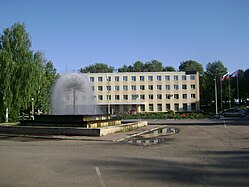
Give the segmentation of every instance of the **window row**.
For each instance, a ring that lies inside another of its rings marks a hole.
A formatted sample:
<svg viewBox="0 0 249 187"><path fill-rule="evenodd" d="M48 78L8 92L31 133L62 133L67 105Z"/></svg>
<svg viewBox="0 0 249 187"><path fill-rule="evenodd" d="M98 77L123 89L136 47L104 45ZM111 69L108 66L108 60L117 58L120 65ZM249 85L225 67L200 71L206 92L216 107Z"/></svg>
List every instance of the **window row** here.
<svg viewBox="0 0 249 187"><path fill-rule="evenodd" d="M175 103L174 106L173 110L176 111L188 111L188 105L187 103L183 103L181 107L181 109L179 103ZM161 104L156 104L156 109L154 108L154 104L149 104L149 109L148 107L149 111L151 111L152 112L156 110L159 111L163 111L163 107L162 109L163 105ZM196 110L196 105L195 103L191 103L190 106L190 110L192 111ZM172 110L171 105L172 104L166 104L165 107L166 111ZM141 111L145 111L145 106L143 105L141 105Z"/></svg>
<svg viewBox="0 0 249 187"><path fill-rule="evenodd" d="M148 84L147 89L145 85L140 85L139 88L139 90L155 90L153 89L159 90L163 90L163 86L161 85L149 85ZM113 90L117 91L121 90L120 88L121 86L117 85L113 87ZM122 90L126 91L128 91L129 89L128 85L123 85L122 87ZM136 85L131 85L130 87L130 91L131 90L137 90L138 85L137 87ZM181 84L181 89L186 90L187 90L187 86L188 85L184 84L182 86ZM173 85L173 89L175 90L179 90L179 85ZM98 86L97 89L99 91L104 91L103 86ZM165 90L170 90L171 88L171 86L169 85L165 85ZM111 91L112 89L112 87L110 86L106 86L106 91ZM191 90L194 90L195 88L195 84L191 84L190 87ZM94 91L94 88L93 89Z"/></svg>
<svg viewBox="0 0 249 187"><path fill-rule="evenodd" d="M141 99L139 100L144 100L146 99L151 100L158 99L156 100L166 99L189 99L187 98L195 99L196 97L196 95L194 94L190 94L188 97L188 94L181 94L181 98L180 98L180 94L166 94L164 98L162 94L155 94L157 95L150 94L146 95L144 94L137 95L139 94L133 94L131 95L114 95L114 97L113 99L111 95L106 95L106 97L105 99L103 95L98 95L97 99L100 100L113 100L111 99L118 100L130 100L128 99L134 100Z"/></svg>
<svg viewBox="0 0 249 187"><path fill-rule="evenodd" d="M124 81L129 81L129 77L131 81L144 81L146 80L151 81L155 80L159 81L163 80L163 78L164 76L164 80L170 81L171 80L171 76L169 75L161 76L163 75L151 76L127 76L123 75L125 76L114 76L114 80L115 82ZM98 82L103 82L104 80L109 82L112 81L112 77L110 76L102 77L104 76L101 76L97 77L97 79ZM181 80L187 80L187 76L185 75L174 75L173 78L173 80L178 81L179 79L180 76L181 78ZM195 80L195 75L190 75L190 80ZM93 82L94 82L95 77L90 77L90 81Z"/></svg>

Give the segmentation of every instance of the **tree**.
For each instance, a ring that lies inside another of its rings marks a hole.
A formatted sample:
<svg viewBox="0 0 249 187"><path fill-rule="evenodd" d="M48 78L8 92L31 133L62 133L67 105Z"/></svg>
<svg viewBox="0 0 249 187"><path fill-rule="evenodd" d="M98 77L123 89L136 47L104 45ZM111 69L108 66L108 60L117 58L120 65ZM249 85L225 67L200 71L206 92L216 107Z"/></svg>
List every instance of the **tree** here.
<svg viewBox="0 0 249 187"><path fill-rule="evenodd" d="M201 64L197 62L192 60L187 60L189 61L185 61L181 62L181 63L179 67L179 71L197 71L201 74L203 74L204 70L202 65Z"/></svg>
<svg viewBox="0 0 249 187"><path fill-rule="evenodd" d="M206 67L206 71L203 75L202 95L201 96L202 100L201 103L206 106L211 105L214 107L215 105L215 82L214 82L216 79L218 102L218 108L219 106L221 111L223 108L223 103L221 103L221 96L223 101L223 99L228 99L228 87L227 83L221 83L221 77L225 74L227 73L227 69L221 61L216 61L212 63L210 62L209 62ZM222 94L221 92L222 89Z"/></svg>
<svg viewBox="0 0 249 187"><path fill-rule="evenodd" d="M173 67L171 66L165 66L163 70L163 71L174 72L177 70Z"/></svg>
<svg viewBox="0 0 249 187"><path fill-rule="evenodd" d="M0 38L0 82L0 108L1 116L0 120L3 121L5 115L5 121L8 121L8 115L13 120L17 120L20 111L30 111L31 102L32 98L36 98L39 93L41 89L42 81L44 77L44 67L45 62L43 56L40 52L34 53L31 49L31 42L29 34L26 32L24 24L16 23L10 28L6 28Z"/></svg>
<svg viewBox="0 0 249 187"><path fill-rule="evenodd" d="M144 66L144 71L147 72L162 72L164 68L161 62L160 62L156 60L151 60L153 61L146 62Z"/></svg>
<svg viewBox="0 0 249 187"><path fill-rule="evenodd" d="M80 69L80 72L83 73L112 73L114 71L114 67L110 66L106 65L108 64L100 63L96 63L93 65L91 65Z"/></svg>
<svg viewBox="0 0 249 187"><path fill-rule="evenodd" d="M37 85L35 86L37 87L36 92L37 90L35 101L35 105L38 112L39 109L39 111L44 113L48 113L50 108L50 97L51 89L57 77L56 69L54 67L52 62L45 59L44 54L38 51L34 55L34 59L39 71L38 73L37 71L36 81Z"/></svg>

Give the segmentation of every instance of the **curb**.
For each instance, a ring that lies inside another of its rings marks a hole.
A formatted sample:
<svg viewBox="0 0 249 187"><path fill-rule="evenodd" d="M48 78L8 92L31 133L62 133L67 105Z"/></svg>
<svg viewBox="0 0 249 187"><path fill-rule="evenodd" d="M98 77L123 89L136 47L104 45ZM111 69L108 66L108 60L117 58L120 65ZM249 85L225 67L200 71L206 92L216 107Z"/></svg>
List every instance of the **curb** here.
<svg viewBox="0 0 249 187"><path fill-rule="evenodd" d="M123 138L116 140L113 141L118 142L119 142L129 138L135 137L146 133L154 131L161 128L165 127L166 126L161 127L163 126L157 126L159 127L155 127L151 129L149 129L138 133L132 134L134 135L127 136Z"/></svg>

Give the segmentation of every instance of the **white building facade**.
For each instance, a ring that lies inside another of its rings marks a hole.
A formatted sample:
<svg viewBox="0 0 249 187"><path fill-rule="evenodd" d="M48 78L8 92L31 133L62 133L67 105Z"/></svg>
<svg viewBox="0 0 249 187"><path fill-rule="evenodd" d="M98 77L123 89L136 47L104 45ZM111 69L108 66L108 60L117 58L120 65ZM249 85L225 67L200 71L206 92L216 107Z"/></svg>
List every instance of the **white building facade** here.
<svg viewBox="0 0 249 187"><path fill-rule="evenodd" d="M101 107L103 111L111 114L126 113L132 109L139 113L152 112L166 112L170 110L177 112L188 112L195 111L200 109L199 77L199 72L123 72L121 73L88 73L86 74L92 84L92 89L94 90L97 102Z"/></svg>

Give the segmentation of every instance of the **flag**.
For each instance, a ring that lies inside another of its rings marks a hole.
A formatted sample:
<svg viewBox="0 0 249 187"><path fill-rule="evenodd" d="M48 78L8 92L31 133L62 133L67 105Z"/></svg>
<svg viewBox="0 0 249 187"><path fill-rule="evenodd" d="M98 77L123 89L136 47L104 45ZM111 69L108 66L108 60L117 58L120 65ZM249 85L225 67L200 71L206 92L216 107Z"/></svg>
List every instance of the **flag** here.
<svg viewBox="0 0 249 187"><path fill-rule="evenodd" d="M230 78L230 76L229 72L227 73L226 74L222 76L221 81L222 81L226 80Z"/></svg>
<svg viewBox="0 0 249 187"><path fill-rule="evenodd" d="M231 77L238 77L239 70L236 71L231 74Z"/></svg>

